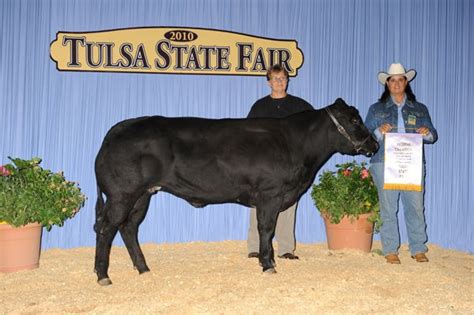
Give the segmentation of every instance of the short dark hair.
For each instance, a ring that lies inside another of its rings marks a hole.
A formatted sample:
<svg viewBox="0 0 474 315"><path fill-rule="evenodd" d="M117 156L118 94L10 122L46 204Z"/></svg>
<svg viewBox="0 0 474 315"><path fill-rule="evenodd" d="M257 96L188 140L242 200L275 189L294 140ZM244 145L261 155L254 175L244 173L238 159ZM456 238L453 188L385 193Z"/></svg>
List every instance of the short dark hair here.
<svg viewBox="0 0 474 315"><path fill-rule="evenodd" d="M266 75L267 81L270 81L271 78L270 77L272 73L278 73L283 72L287 79L289 78L289 74L285 67L284 67L279 64L276 64L274 65L268 69Z"/></svg>

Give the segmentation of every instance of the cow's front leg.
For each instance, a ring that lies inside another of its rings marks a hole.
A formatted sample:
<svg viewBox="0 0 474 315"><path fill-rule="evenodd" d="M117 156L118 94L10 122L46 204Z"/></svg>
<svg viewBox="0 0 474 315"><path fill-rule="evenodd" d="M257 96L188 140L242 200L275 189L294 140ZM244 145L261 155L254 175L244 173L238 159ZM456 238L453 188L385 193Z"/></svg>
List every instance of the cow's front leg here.
<svg viewBox="0 0 474 315"><path fill-rule="evenodd" d="M260 249L259 260L264 272L269 273L276 273L274 266L274 252L272 242L276 225L278 214L278 207L274 204L269 203L264 205L257 209L258 233L259 231Z"/></svg>

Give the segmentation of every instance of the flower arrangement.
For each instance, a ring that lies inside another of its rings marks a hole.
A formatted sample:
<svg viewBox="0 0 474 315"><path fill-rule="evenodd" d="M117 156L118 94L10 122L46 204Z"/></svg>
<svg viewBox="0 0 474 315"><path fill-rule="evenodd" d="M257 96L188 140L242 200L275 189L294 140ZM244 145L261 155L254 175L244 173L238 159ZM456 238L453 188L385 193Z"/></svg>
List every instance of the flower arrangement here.
<svg viewBox="0 0 474 315"><path fill-rule="evenodd" d="M0 222L4 222L16 227L25 225L31 223L37 223L44 226L49 231L53 225L62 226L65 220L74 216L84 204L86 198L76 183L72 182L66 180L62 172L54 173L49 170L45 170L40 166L41 158L34 158L30 160L25 160L8 157L13 162L0 167Z"/></svg>
<svg viewBox="0 0 474 315"><path fill-rule="evenodd" d="M375 223L375 230L378 231L382 223L379 211L379 204L377 190L372 178L364 162L360 163L355 161L336 165L337 171L333 172L329 171L325 171L320 175L318 184L313 184L311 195L316 206L322 214L328 217L332 223L339 223L344 216L351 218L357 218L360 214L371 213L369 217L369 221Z"/></svg>

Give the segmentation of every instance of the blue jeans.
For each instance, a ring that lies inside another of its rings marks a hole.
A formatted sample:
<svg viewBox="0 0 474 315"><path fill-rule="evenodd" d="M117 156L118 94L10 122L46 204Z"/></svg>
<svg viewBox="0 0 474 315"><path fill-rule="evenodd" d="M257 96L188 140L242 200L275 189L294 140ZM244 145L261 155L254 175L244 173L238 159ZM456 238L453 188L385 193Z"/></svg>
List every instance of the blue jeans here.
<svg viewBox="0 0 474 315"><path fill-rule="evenodd" d="M424 183L425 171L423 166L423 179L421 192L412 191L386 190L383 189L384 175L384 163L373 163L370 167L370 172L374 179L375 184L378 190L379 201L382 221L383 221L380 232L383 252L384 255L393 254L397 254L400 246L400 239L398 219L398 201L400 197L403 204L404 212L409 245L409 249L412 255L419 253L424 253L428 250L425 244L427 241L426 226L424 214Z"/></svg>

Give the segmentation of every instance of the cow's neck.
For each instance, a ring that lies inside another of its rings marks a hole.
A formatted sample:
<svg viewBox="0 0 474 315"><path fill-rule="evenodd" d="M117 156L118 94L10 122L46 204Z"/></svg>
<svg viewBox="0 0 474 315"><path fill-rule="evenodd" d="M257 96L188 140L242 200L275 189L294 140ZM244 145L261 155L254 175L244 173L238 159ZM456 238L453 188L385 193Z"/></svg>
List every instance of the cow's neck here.
<svg viewBox="0 0 474 315"><path fill-rule="evenodd" d="M335 148L335 139L331 137L334 129L332 123L327 116L324 110L320 110L314 113L318 117L311 119L311 120L307 128L308 135L305 146L308 153L307 160L310 161L312 171L317 172L337 151Z"/></svg>
<svg viewBox="0 0 474 315"><path fill-rule="evenodd" d="M325 118L326 115L324 111L319 110L311 113L306 112L300 115L291 116L290 120L293 125L293 129L298 130L299 139L303 140L301 148L301 142L299 142L300 147L294 147L295 152L304 153L304 157L298 156L302 159L307 170L303 178L300 179L302 184L298 193L301 196L311 185L314 181L318 171L336 151L333 144L331 142L330 135L332 131L331 126Z"/></svg>

